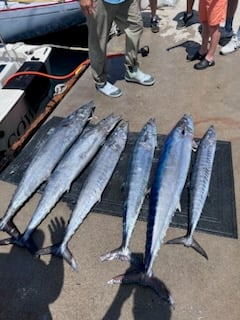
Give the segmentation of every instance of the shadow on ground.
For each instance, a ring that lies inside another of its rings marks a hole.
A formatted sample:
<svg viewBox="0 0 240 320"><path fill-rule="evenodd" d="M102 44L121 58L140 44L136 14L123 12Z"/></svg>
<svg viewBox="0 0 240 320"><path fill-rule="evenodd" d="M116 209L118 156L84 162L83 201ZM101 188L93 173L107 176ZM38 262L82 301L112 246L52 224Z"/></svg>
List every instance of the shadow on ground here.
<svg viewBox="0 0 240 320"><path fill-rule="evenodd" d="M58 297L61 291L63 283L64 275L63 260L52 257L52 255L48 264L41 260L32 256L27 250L13 246L9 254L0 254L1 267L0 276L0 319L9 320L48 320L53 319L49 309L49 304L53 303ZM52 221L49 227L51 234L51 239L53 243L58 242L60 232L64 229L65 225L62 220L56 220ZM34 235L34 239L39 247L43 244L44 236L42 231L36 231Z"/></svg>
<svg viewBox="0 0 240 320"><path fill-rule="evenodd" d="M120 319L121 315L121 310L125 302L133 295L133 304L132 315L131 319L140 320L144 320L148 319L155 320L170 320L171 316L171 309L170 305L163 301L152 289L145 287L140 286L137 284L121 284L117 293L111 305L106 313L101 320L115 320ZM126 270L125 274L134 270L135 266L131 266ZM142 254L133 254L136 258L142 260L143 256ZM161 281L162 287L166 288L165 284Z"/></svg>

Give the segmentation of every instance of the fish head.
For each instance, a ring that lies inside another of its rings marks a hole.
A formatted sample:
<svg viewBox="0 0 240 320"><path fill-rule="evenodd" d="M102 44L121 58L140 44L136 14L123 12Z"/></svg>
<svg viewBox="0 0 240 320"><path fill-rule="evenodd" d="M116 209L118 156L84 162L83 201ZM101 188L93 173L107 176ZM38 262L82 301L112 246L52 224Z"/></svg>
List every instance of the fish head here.
<svg viewBox="0 0 240 320"><path fill-rule="evenodd" d="M90 102L80 107L63 120L65 126L72 125L77 123L81 120L87 119L92 117L95 107L92 101L90 101Z"/></svg>
<svg viewBox="0 0 240 320"><path fill-rule="evenodd" d="M216 134L215 129L213 125L211 125L206 132L204 136L205 136L206 140L207 139L209 144L216 144ZM204 137L203 138L204 140Z"/></svg>
<svg viewBox="0 0 240 320"><path fill-rule="evenodd" d="M147 145L149 145L149 141L153 140L150 138L153 137L154 137L156 141L155 140L155 145L157 142L157 131L156 120L152 118L145 123L145 124L140 134L139 135L139 140L143 142L141 143L147 143Z"/></svg>
<svg viewBox="0 0 240 320"><path fill-rule="evenodd" d="M98 124L99 129L100 131L102 130L107 133L111 132L114 127L120 122L121 118L121 116L117 115L115 115L112 113L105 118L101 120Z"/></svg>
<svg viewBox="0 0 240 320"><path fill-rule="evenodd" d="M157 131L156 120L154 118L150 118L152 119L149 119L145 126L146 126L146 132L147 130L150 134L157 135Z"/></svg>
<svg viewBox="0 0 240 320"><path fill-rule="evenodd" d="M183 136L189 135L193 137L194 131L194 127L193 120L191 115L184 114L184 115L179 121L177 124L177 126L181 132Z"/></svg>
<svg viewBox="0 0 240 320"><path fill-rule="evenodd" d="M91 118L95 109L95 104L94 106L93 101L91 101L89 102L84 105L80 107L75 111L75 115L72 116L75 117L78 119L85 119L86 117Z"/></svg>
<svg viewBox="0 0 240 320"><path fill-rule="evenodd" d="M113 136L118 137L120 140L125 141L127 140L128 130L128 126L129 126L127 121L124 121L120 123L114 131L112 135Z"/></svg>

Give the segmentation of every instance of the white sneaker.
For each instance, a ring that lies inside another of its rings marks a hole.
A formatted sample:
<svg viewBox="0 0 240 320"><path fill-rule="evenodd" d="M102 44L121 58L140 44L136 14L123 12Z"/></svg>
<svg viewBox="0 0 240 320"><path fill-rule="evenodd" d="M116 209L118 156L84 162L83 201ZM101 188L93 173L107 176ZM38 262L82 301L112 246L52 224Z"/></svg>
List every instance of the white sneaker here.
<svg viewBox="0 0 240 320"><path fill-rule="evenodd" d="M129 70L129 68L127 68L125 75L125 80L129 82L139 83L140 84L146 86L150 86L154 84L155 82L155 80L151 75L143 73L139 68L138 66L135 66L131 68L133 70Z"/></svg>
<svg viewBox="0 0 240 320"><path fill-rule="evenodd" d="M240 41L237 35L233 35L231 39L226 45L221 48L220 53L220 54L225 55L231 53L235 51L239 48L240 48Z"/></svg>
<svg viewBox="0 0 240 320"><path fill-rule="evenodd" d="M118 97L122 95L122 91L120 89L108 82L107 82L103 85L96 84L96 89L100 92L107 96L116 98L117 97Z"/></svg>

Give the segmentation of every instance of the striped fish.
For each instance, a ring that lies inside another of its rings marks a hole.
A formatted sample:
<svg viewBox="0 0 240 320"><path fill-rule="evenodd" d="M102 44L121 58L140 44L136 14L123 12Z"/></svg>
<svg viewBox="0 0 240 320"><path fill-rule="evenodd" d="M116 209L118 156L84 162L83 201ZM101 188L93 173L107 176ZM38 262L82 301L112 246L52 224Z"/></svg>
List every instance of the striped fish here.
<svg viewBox="0 0 240 320"><path fill-rule="evenodd" d="M204 250L197 242L193 237L194 232L198 223L203 209L208 195L210 182L214 160L216 147L216 135L214 127L210 126L202 138L198 147L191 175L190 188L190 195L189 218L189 223L187 232L185 236L171 240L166 243L171 244L182 244L187 247L191 247L207 259L209 258Z"/></svg>
<svg viewBox="0 0 240 320"><path fill-rule="evenodd" d="M124 122L116 128L107 140L94 161L91 166L90 172L83 185L76 204L65 232L65 233L62 243L41 249L36 253L39 255L51 253L56 256L64 258L72 267L75 270L77 270L77 265L68 247L68 244L74 234L95 204L101 200L101 196L109 181L119 160L121 154L125 147L127 139L128 127L127 122Z"/></svg>
<svg viewBox="0 0 240 320"><path fill-rule="evenodd" d="M136 272L118 276L110 280L110 283L137 283L141 285L150 287L165 301L173 306L173 300L168 290L159 279L153 276L152 266L154 262L176 209L180 207L180 198L187 176L190 164L193 138L193 124L191 116L185 114L178 122L169 134L164 144L163 148L156 170L151 190L149 205L149 212L145 250L145 258L142 269L137 274Z"/></svg>
<svg viewBox="0 0 240 320"><path fill-rule="evenodd" d="M121 117L111 114L92 127L86 127L81 135L61 160L49 178L43 194L35 211L23 234L16 238L12 238L0 241L0 244L12 243L22 247L28 248L31 253L35 253L36 248L31 240L31 234L45 218L52 209L57 203L63 194L70 189L72 183L92 159L100 148L104 143L108 135L121 119Z"/></svg>
<svg viewBox="0 0 240 320"><path fill-rule="evenodd" d="M126 199L124 204L123 221L123 229L122 244L119 248L101 256L101 261L112 260L116 259L121 260L131 260L131 254L129 248L129 242L142 206L147 190L150 173L155 149L157 144L157 131L155 119L150 119L144 126L139 134L135 143L130 163L126 186Z"/></svg>
<svg viewBox="0 0 240 320"><path fill-rule="evenodd" d="M16 237L19 236L19 232L12 220L19 210L23 205L44 181L46 181L57 164L64 154L70 147L78 137L91 116L95 108L93 102L89 102L78 109L62 120L58 126L51 133L44 144L39 148L24 174L14 194L5 214L0 221L0 230L5 231L12 236Z"/></svg>

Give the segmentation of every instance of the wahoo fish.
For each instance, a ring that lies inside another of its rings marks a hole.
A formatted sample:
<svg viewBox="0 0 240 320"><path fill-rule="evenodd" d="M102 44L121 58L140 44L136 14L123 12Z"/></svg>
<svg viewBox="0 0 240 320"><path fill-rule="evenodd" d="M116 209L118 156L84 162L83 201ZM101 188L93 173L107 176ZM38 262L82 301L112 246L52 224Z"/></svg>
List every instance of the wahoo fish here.
<svg viewBox="0 0 240 320"><path fill-rule="evenodd" d="M213 165L215 155L216 145L216 135L214 127L210 126L200 141L197 151L195 160L193 166L190 183L190 195L189 218L189 223L187 232L185 236L171 240L166 243L171 244L182 244L188 247L191 247L207 259L209 258L204 250L197 242L193 237L194 232L198 223L208 195L209 188Z"/></svg>
<svg viewBox="0 0 240 320"><path fill-rule="evenodd" d="M36 254L38 255L51 253L56 256L64 258L76 272L77 268L76 263L68 247L68 244L70 240L83 221L96 203L100 201L102 194L110 179L119 160L121 154L125 147L127 139L128 127L127 122L124 122L116 128L107 140L99 152L96 158L90 167L90 172L83 185L75 207L73 211L65 232L64 238L62 242L53 246L41 249Z"/></svg>
<svg viewBox="0 0 240 320"><path fill-rule="evenodd" d="M135 283L152 288L162 299L173 306L173 300L167 288L163 286L160 280L154 277L152 269L154 261L156 257L176 209L180 207L180 198L188 173L191 157L193 138L193 124L191 116L185 114L179 121L169 134L164 144L160 158L158 162L154 178L151 189L149 204L149 211L145 251L145 257L143 265L139 272L129 273L112 278L109 283Z"/></svg>
<svg viewBox="0 0 240 320"><path fill-rule="evenodd" d="M139 134L135 143L128 173L126 184L126 199L124 203L123 218L123 226L122 245L118 248L100 257L102 261L118 259L121 260L131 260L131 254L129 248L129 242L142 206L147 190L150 173L155 149L157 144L157 131L155 119L150 119L144 126Z"/></svg>
<svg viewBox="0 0 240 320"><path fill-rule="evenodd" d="M44 181L46 181L57 164L64 154L70 147L81 133L84 127L91 116L95 108L92 101L81 107L65 118L60 123L40 147L25 172L14 194L5 214L0 221L0 230L5 231L16 238L19 234L19 231L12 221L17 212Z"/></svg>
<svg viewBox="0 0 240 320"><path fill-rule="evenodd" d="M121 119L121 117L110 114L109 116L102 120L92 127L86 127L81 135L61 160L49 178L43 194L35 211L23 234L14 239L12 236L12 238L0 241L0 244L12 243L24 247L28 248L31 253L35 253L36 249L32 242L30 237L32 233L48 214L56 204L64 193L69 190L73 181L82 171L94 156L98 150L103 144L108 135Z"/></svg>

